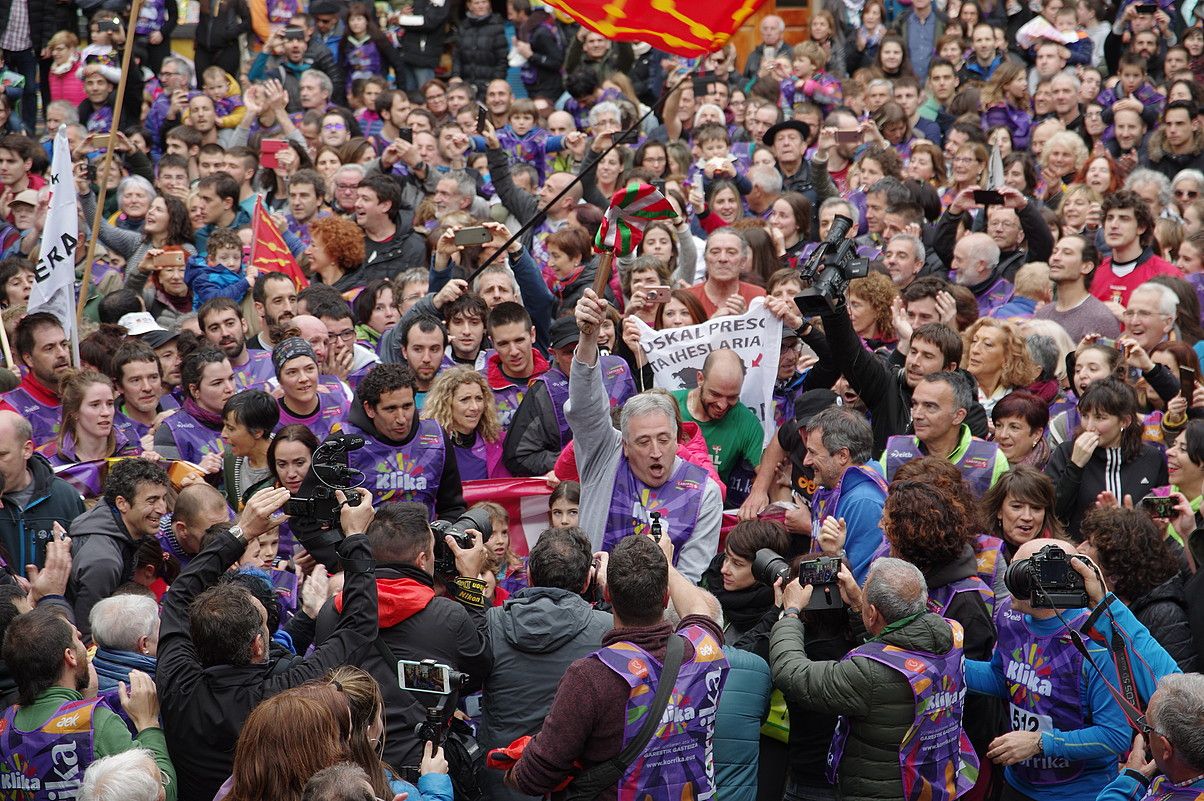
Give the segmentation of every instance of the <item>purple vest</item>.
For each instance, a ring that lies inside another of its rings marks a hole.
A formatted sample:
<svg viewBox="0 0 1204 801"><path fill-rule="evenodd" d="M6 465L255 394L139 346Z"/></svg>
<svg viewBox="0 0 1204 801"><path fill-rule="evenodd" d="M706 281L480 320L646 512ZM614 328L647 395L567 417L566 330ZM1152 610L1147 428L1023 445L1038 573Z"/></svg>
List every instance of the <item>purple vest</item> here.
<svg viewBox="0 0 1204 801"><path fill-rule="evenodd" d="M621 405L635 393L635 386L629 369L625 361L619 357L605 355L600 357L603 383L612 409ZM554 366L535 380L543 382L550 397L560 433L560 445L562 450L572 439L572 432L564 413L564 407L569 397L569 378Z"/></svg>
<svg viewBox="0 0 1204 801"><path fill-rule="evenodd" d="M56 799L75 799L82 782L84 772L94 757L94 740L93 717L101 698L67 701L39 728L32 731L21 731L15 727L15 717L19 707L15 705L5 710L0 738L0 786L6 791L3 797L31 801L52 801Z"/></svg>
<svg viewBox="0 0 1204 801"><path fill-rule="evenodd" d="M86 125L86 130L91 133L107 133L111 130L113 118L113 108L108 104L95 108Z"/></svg>
<svg viewBox="0 0 1204 801"><path fill-rule="evenodd" d="M345 432L365 437L365 447L349 452L349 466L363 471L365 477L363 487L372 493L374 506L385 502L411 501L424 504L433 518L439 482L447 456L444 446L444 432L433 420L419 420L417 430L406 445L398 447L385 443L350 424L344 426Z"/></svg>
<svg viewBox="0 0 1204 801"><path fill-rule="evenodd" d="M299 3L295 0L269 0L268 5L268 13L270 22L274 24L284 24L288 22L293 15L297 14L300 9Z"/></svg>
<svg viewBox="0 0 1204 801"><path fill-rule="evenodd" d="M689 626L674 636L684 636L694 647L694 656L688 660L683 660L660 725L641 754L629 766L618 787L618 801L678 801L682 799L706 799L714 796L713 736L719 699L728 672L728 664L720 643L699 626ZM640 647L628 642L619 642L596 651L592 655L626 681L631 688L625 714L624 744L633 739L644 725L650 703L655 694L661 663Z"/></svg>
<svg viewBox="0 0 1204 801"><path fill-rule="evenodd" d="M504 439L500 439L496 442L487 442L478 431L471 448L454 447L457 465L462 481L481 480L506 475L506 471L501 465Z"/></svg>
<svg viewBox="0 0 1204 801"><path fill-rule="evenodd" d="M661 487L649 488L633 475L625 456L620 457L602 544L603 551L611 551L621 539L632 534L644 534L649 532L653 513L658 513L662 532L668 534L677 550L690 539L695 528L708 475L703 468L681 459L678 467Z"/></svg>
<svg viewBox="0 0 1204 801"><path fill-rule="evenodd" d="M140 36L147 36L153 32L161 30L167 17L165 0L146 0L140 8L139 16L136 24L135 33Z"/></svg>
<svg viewBox="0 0 1204 801"><path fill-rule="evenodd" d="M982 317L990 316L991 312L1000 307L1010 300L1014 293L1012 284L1005 279L1001 278L982 295L977 298L980 315Z"/></svg>
<svg viewBox="0 0 1204 801"><path fill-rule="evenodd" d="M818 524L822 524L823 520L830 516L835 515L845 482L853 478L852 473L857 472L870 479L879 489L885 498L888 490L887 483L877 471L867 464L853 465L846 469L836 487L831 489L821 486L816 490L813 496L812 507L814 520ZM818 536L814 543L818 545Z"/></svg>
<svg viewBox="0 0 1204 801"><path fill-rule="evenodd" d="M996 443L986 441L975 437L970 442L957 464L975 496L980 499L991 486L995 460L998 447ZM886 446L885 463L887 480L892 482L895 473L901 465L926 455L917 438L911 435L896 435L888 438Z"/></svg>
<svg viewBox="0 0 1204 801"><path fill-rule="evenodd" d="M347 55L348 67L347 84L349 89L354 80L383 74L382 58L375 42L369 39L361 44L352 46L350 38L344 38L343 46L348 48Z"/></svg>
<svg viewBox="0 0 1204 801"><path fill-rule="evenodd" d="M1190 784L1181 786L1174 784L1164 775L1158 775L1152 782L1142 801L1204 801L1204 780L1198 779Z"/></svg>
<svg viewBox="0 0 1204 801"><path fill-rule="evenodd" d="M977 574L934 588L929 587L928 610L935 614L944 615L956 595L965 592L977 592L986 604L988 609L993 609L994 595L993 591Z"/></svg>
<svg viewBox="0 0 1204 801"><path fill-rule="evenodd" d="M46 456L52 467L56 476L68 482L86 499L98 498L103 492L104 479L111 461L116 457L135 456L141 453L141 448L130 444L123 433L117 430L115 434L116 443L112 456L104 459L84 461L78 461L74 452L74 441L69 433L64 436L63 448L58 448L57 441L53 440L37 450Z"/></svg>
<svg viewBox="0 0 1204 801"><path fill-rule="evenodd" d="M1080 702L1080 686L1083 663L1083 656L1072 644L1067 627L1058 628L1052 635L1040 636L1031 631L1020 612L1013 610L1010 599L1000 599L995 616L997 632L996 650L1001 655L1006 684L1010 694L1009 722L1012 730L1028 731L1077 730L1089 725L1082 713ZM1084 770L1082 764L1065 758L1040 755L1011 766L1019 779L1037 786L1065 783L1074 779ZM1079 609L1077 613L1067 613L1070 627L1078 629L1089 613Z"/></svg>
<svg viewBox="0 0 1204 801"><path fill-rule="evenodd" d="M233 368L233 376L235 384L236 392L248 389L263 389L265 384L276 376L269 351L248 349L244 351L249 355L249 360L245 365Z"/></svg>
<svg viewBox="0 0 1204 801"><path fill-rule="evenodd" d="M32 425L32 439L36 446L54 439L57 435L61 420L61 405L48 406L37 400L22 387L18 387L0 397Z"/></svg>
<svg viewBox="0 0 1204 801"><path fill-rule="evenodd" d="M348 408L339 398L331 393L320 393L316 395L318 402L318 408L313 414L303 417L295 415L288 411L281 400L278 400L279 414L279 422L275 430L277 432L286 425L295 424L303 425L313 431L320 442L330 435L346 419Z"/></svg>
<svg viewBox="0 0 1204 801"><path fill-rule="evenodd" d="M120 402L114 416L113 425L115 429L120 432L131 442L139 442L150 430L149 426L144 424L129 417L120 411Z"/></svg>
<svg viewBox="0 0 1204 801"><path fill-rule="evenodd" d="M987 602L989 609L994 613L994 588L999 585L1001 573L1006 570L1007 564L1005 552L1005 545L1002 539L986 534L978 534L973 544L977 566L977 575L991 591L991 598Z"/></svg>
<svg viewBox="0 0 1204 801"><path fill-rule="evenodd" d="M884 665L903 675L911 686L916 704L916 719L900 744L899 759L905 801L952 801L967 792L977 781L979 760L962 726L965 685L962 628L956 621L948 621L953 631L954 647L942 655L906 650L877 641L869 642L849 652L844 658L864 657ZM850 732L850 725L846 717L840 717L832 741L828 757L828 780L835 785L840 761Z"/></svg>
<svg viewBox="0 0 1204 801"><path fill-rule="evenodd" d="M171 433L181 459L198 464L204 456L211 453L221 455L224 449L219 432L213 430L198 421L182 409L164 419L163 424Z"/></svg>
<svg viewBox="0 0 1204 801"><path fill-rule="evenodd" d="M507 432L514 416L526 392L527 386L519 386L511 384L503 388L491 388L502 429Z"/></svg>

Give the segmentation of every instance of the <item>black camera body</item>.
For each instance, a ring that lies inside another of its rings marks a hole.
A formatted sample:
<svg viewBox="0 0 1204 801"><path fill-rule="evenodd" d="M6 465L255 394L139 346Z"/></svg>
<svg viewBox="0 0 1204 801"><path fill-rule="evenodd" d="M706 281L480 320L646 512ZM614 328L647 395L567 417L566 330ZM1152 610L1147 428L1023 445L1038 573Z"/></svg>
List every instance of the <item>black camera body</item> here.
<svg viewBox="0 0 1204 801"><path fill-rule="evenodd" d="M855 241L846 237L853 224L851 219L842 215L836 215L827 235L799 269L800 278L809 285L794 300L805 319L844 307L848 286L851 280L867 276L869 271L869 260L857 258Z"/></svg>
<svg viewBox="0 0 1204 801"><path fill-rule="evenodd" d="M364 447L365 442L362 437L337 432L328 437L313 453L310 468L296 494L285 503L284 512L290 516L289 525L295 537L312 556L331 570L335 569L338 561L335 551L342 537L339 527L341 504L335 496L336 491L344 491L348 505L357 506L361 500L358 493L351 492L364 481L361 471L348 467L348 452Z"/></svg>
<svg viewBox="0 0 1204 801"><path fill-rule="evenodd" d="M1004 577L1005 585L1014 597L1026 600L1035 609L1070 609L1087 607L1089 603L1084 580L1073 568L1071 559L1087 562L1082 556L1068 553L1055 545L1047 545L1030 558L1015 561L1008 567Z"/></svg>
<svg viewBox="0 0 1204 801"><path fill-rule="evenodd" d="M456 576L455 556L444 539L448 535L452 536L460 548L467 549L473 546L473 537L466 532L470 529L474 529L482 533L482 543L492 537L492 522L487 512L480 508L467 510L455 521L450 523L444 520L435 520L430 525L435 535L435 552L434 563L436 575L451 578Z"/></svg>

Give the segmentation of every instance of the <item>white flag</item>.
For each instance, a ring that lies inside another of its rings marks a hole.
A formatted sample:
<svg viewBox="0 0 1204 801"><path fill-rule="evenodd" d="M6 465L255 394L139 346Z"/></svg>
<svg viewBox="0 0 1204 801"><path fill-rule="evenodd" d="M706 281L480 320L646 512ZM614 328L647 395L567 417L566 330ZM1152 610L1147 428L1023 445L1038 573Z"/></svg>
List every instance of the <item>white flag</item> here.
<svg viewBox="0 0 1204 801"><path fill-rule="evenodd" d="M40 248L40 256L35 270L36 282L31 291L28 303L28 312L46 311L56 316L73 342L77 340L75 308L75 269L79 227L76 192L69 146L65 126L61 126L55 138L49 184L50 200Z"/></svg>

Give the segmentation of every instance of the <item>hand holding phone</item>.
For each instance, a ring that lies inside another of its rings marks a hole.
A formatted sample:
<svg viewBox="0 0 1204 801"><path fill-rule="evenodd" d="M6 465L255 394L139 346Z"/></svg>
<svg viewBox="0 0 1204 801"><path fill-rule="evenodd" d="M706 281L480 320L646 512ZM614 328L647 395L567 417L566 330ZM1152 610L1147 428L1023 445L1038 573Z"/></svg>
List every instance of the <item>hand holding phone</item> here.
<svg viewBox="0 0 1204 801"><path fill-rule="evenodd" d="M1000 192L993 190L973 190L973 196L974 202L980 206L997 205L1003 205L1004 201L1003 196Z"/></svg>
<svg viewBox="0 0 1204 801"><path fill-rule="evenodd" d="M666 303L671 297L672 288L668 286L651 286L643 291L644 297L644 302L649 305L658 305Z"/></svg>

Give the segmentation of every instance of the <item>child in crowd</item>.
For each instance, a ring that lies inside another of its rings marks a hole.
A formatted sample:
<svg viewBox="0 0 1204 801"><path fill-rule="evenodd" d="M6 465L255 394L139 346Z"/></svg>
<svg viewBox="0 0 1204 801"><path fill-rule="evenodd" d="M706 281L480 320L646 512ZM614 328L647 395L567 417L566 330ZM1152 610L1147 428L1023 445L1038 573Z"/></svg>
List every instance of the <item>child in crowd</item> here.
<svg viewBox="0 0 1204 801"><path fill-rule="evenodd" d="M242 99L242 89L236 78L232 76L219 66L210 66L202 73L202 83L204 94L214 102L218 129L236 128L247 112Z"/></svg>
<svg viewBox="0 0 1204 801"><path fill-rule="evenodd" d="M501 505L493 502L481 502L472 507L484 510L489 514L492 526L492 532L485 545L488 552L492 570L497 578L497 589L505 592L501 598L494 598L496 603L528 586L527 569L527 560L516 553L511 546L509 526L509 515Z"/></svg>
<svg viewBox="0 0 1204 801"><path fill-rule="evenodd" d="M726 126L716 123L710 123L702 126L695 131L693 141L693 154L696 160L688 176L692 183L702 185L704 193L708 193L713 181L720 179L730 180L734 183L742 196L747 195L751 190L751 183L747 177L739 173L736 166L736 158L731 152L731 141Z"/></svg>
<svg viewBox="0 0 1204 801"><path fill-rule="evenodd" d="M828 63L828 53L821 45L813 41L804 41L794 47L792 52L793 60L793 74L782 81L780 92L780 101L782 109L789 109L797 102L805 100L815 103L827 111L841 104L843 95L839 80L824 71Z"/></svg>
<svg viewBox="0 0 1204 801"><path fill-rule="evenodd" d="M577 481L568 480L562 482L555 487L549 498L549 527L554 528L560 528L578 525L578 521L581 487Z"/></svg>
<svg viewBox="0 0 1204 801"><path fill-rule="evenodd" d="M1146 59L1139 54L1127 52L1120 57L1118 69L1118 80L1111 86L1100 93L1097 101L1103 108L1104 122L1111 127L1113 121L1114 107L1119 103L1134 104L1134 110L1138 111L1149 129L1156 127L1160 117L1164 96L1155 89L1148 79L1148 71Z"/></svg>
<svg viewBox="0 0 1204 801"><path fill-rule="evenodd" d="M90 42L80 53L80 65L77 69L77 77L81 80L86 79L85 68L90 64L97 64L101 67L102 73L112 84L117 85L120 81L120 54L115 46L124 41L121 20L113 11L103 10L95 13L91 18L89 30Z"/></svg>
<svg viewBox="0 0 1204 801"><path fill-rule="evenodd" d="M51 101L61 100L68 101L75 107L84 100L85 96L81 73L82 59L79 49L79 40L75 33L68 31L59 31L50 38L47 44L51 61L49 73L45 77L49 84Z"/></svg>
<svg viewBox="0 0 1204 801"><path fill-rule="evenodd" d="M185 282L193 291L193 308L197 309L209 300L218 297L227 297L237 302L242 302L248 290L255 282L258 272L255 267L243 268L244 247L239 234L232 229L219 229L213 231L209 239L207 257L197 256L191 259L186 269Z"/></svg>
<svg viewBox="0 0 1204 801"><path fill-rule="evenodd" d="M354 81L384 75L391 65L399 72L402 68L399 58L385 33L380 29L372 4L352 1L348 6L346 26L347 32L338 54L340 64L346 77L346 87L349 93Z"/></svg>
<svg viewBox="0 0 1204 801"><path fill-rule="evenodd" d="M512 101L508 123L496 132L502 149L510 154L512 162L525 162L535 167L542 186L548 170L548 154L559 152L565 148L565 136L552 135L545 129L537 125L537 111L534 101L524 98ZM473 139L475 149L483 151L485 147L483 138L476 135Z"/></svg>
<svg viewBox="0 0 1204 801"><path fill-rule="evenodd" d="M379 133L382 121L375 107L377 98L388 88L385 79L377 75L372 75L364 78L351 81L350 104L357 122L366 137Z"/></svg>

